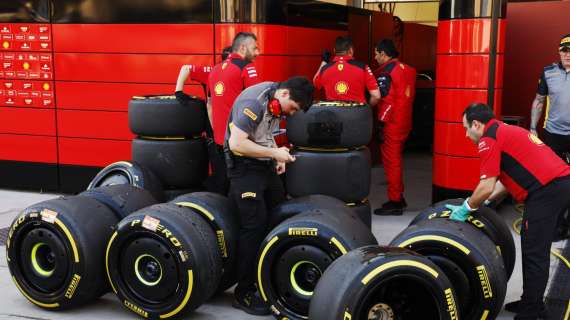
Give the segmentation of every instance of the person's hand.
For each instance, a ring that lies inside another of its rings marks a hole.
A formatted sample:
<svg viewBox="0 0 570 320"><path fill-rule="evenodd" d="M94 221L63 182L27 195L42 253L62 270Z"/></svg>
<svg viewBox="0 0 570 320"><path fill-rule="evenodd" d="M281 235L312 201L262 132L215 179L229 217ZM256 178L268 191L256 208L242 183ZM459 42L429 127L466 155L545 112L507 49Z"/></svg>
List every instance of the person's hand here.
<svg viewBox="0 0 570 320"><path fill-rule="evenodd" d="M326 49L325 49L322 54L321 56L321 60L327 63L331 62L330 61L331 53Z"/></svg>
<svg viewBox="0 0 570 320"><path fill-rule="evenodd" d="M183 65L180 70L179 74L179 78L188 78L193 67L192 65Z"/></svg>
<svg viewBox="0 0 570 320"><path fill-rule="evenodd" d="M530 131L530 133L537 137L538 137L538 134L536 128L535 129L531 128Z"/></svg>
<svg viewBox="0 0 570 320"><path fill-rule="evenodd" d="M287 163L278 161L276 165L276 171L278 175L279 175L283 174L286 170L286 164Z"/></svg>
<svg viewBox="0 0 570 320"><path fill-rule="evenodd" d="M285 147L281 147L279 148L275 148L273 151L273 157L276 161L285 163L294 162L296 158L289 153L289 149Z"/></svg>
<svg viewBox="0 0 570 320"><path fill-rule="evenodd" d="M451 220L463 222L467 220L470 214L473 210L468 206L468 199L466 199L463 203L462 205L458 206L448 204L444 206L448 209L451 210L451 214L449 218Z"/></svg>

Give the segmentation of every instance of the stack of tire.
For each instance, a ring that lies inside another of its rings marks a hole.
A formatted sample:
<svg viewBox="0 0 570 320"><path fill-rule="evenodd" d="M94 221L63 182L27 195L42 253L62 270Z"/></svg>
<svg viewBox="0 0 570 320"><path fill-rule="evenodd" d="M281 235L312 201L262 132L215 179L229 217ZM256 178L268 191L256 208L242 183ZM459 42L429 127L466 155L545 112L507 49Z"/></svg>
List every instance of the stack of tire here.
<svg viewBox="0 0 570 320"><path fill-rule="evenodd" d="M288 118L286 131L289 142L296 147L292 153L297 159L287 167L286 184L288 193L293 197L297 197L315 194L322 194L337 198L353 208L367 226L371 226L371 218L370 205L367 198L370 191L370 180L371 172L370 153L366 146L370 141L372 133L372 110L368 105L352 102L319 102L311 106L308 112L299 112Z"/></svg>
<svg viewBox="0 0 570 320"><path fill-rule="evenodd" d="M362 223L356 213L342 201L329 196L313 195L293 199L278 206L272 213L270 224L274 227L265 238L259 250L257 272L257 283L261 298L269 304L274 315L279 319L308 319L309 308L315 287L322 275L333 261L350 251L359 247L378 244L369 228ZM325 317L309 319L330 319Z"/></svg>
<svg viewBox="0 0 570 320"><path fill-rule="evenodd" d="M203 189L202 185L208 174L208 159L205 139L201 135L206 129L207 115L205 102L195 97L182 104L172 95L156 95L152 96L134 96L129 103L128 114L130 130L138 136L132 141L132 160L155 174L158 178L162 185L166 199L171 199L179 195Z"/></svg>
<svg viewBox="0 0 570 320"><path fill-rule="evenodd" d="M326 270L315 290L308 318L316 319L494 319L501 310L506 293L506 285L514 264L515 251L512 236L507 226L492 209L482 208L473 214L467 223L456 222L448 219L450 212L444 204L460 204L464 199L442 201L423 211L411 222L410 226L394 238L388 247L364 247L349 253L336 261Z"/></svg>
<svg viewBox="0 0 570 320"><path fill-rule="evenodd" d="M180 196L167 203L153 205L134 212L120 221L111 235L105 251L105 268L112 289L119 298L123 306L140 317L156 319L171 318L181 318L204 303L217 292L224 291L235 284L236 280L234 264L236 259L237 239L239 228L237 217L230 209L230 201L221 195L205 192L197 192Z"/></svg>
<svg viewBox="0 0 570 320"><path fill-rule="evenodd" d="M6 246L8 266L13 280L18 289L29 301L38 306L50 310L66 309L78 306L93 300L110 290L105 273L105 249L116 223L133 212L157 202L148 191L130 185L124 184L95 188L84 192L76 196L63 197L41 202L24 209L11 226Z"/></svg>

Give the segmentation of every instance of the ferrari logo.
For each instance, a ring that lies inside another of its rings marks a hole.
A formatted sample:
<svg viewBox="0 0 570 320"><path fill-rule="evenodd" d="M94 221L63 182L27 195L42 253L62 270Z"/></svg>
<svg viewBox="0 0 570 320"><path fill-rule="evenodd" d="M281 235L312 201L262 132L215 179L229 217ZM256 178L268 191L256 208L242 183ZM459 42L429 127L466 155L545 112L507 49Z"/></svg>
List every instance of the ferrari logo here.
<svg viewBox="0 0 570 320"><path fill-rule="evenodd" d="M224 70L227 66L227 62L224 62L222 65L222 70Z"/></svg>
<svg viewBox="0 0 570 320"><path fill-rule="evenodd" d="M221 82L217 82L214 87L214 91L217 96L219 96L223 95L225 88L223 82L219 81Z"/></svg>
<svg viewBox="0 0 570 320"><path fill-rule="evenodd" d="M531 142L532 142L537 145L543 145L544 143L536 136L530 133L529 132L528 136Z"/></svg>
<svg viewBox="0 0 570 320"><path fill-rule="evenodd" d="M346 94L348 91L349 87L347 83L342 81L339 81L335 86L335 90L337 93L338 94Z"/></svg>
<svg viewBox="0 0 570 320"><path fill-rule="evenodd" d="M344 67L344 66L341 62L337 67L339 71L342 71Z"/></svg>

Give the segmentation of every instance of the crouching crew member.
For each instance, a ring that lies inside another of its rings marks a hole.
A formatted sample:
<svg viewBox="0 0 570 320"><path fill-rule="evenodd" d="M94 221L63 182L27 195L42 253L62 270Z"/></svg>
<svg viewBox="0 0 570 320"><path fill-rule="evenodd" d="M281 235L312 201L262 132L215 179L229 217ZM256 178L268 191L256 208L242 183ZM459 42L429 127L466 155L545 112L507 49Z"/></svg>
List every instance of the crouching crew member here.
<svg viewBox="0 0 570 320"><path fill-rule="evenodd" d="M467 198L461 206L446 205L452 211L450 219L465 221L472 211L476 210L492 193L497 196L508 191L516 200L525 202L525 209L521 226L521 241L523 276L523 293L520 301L508 303L505 307L506 310L517 313L514 319L548 319L543 300L544 294L549 276L550 258L550 250L559 217L570 207L570 167L547 146L533 134L523 128L508 125L496 120L493 111L485 104L473 104L465 109L463 116L463 125L466 129L466 136L477 144L481 161L480 172L480 181L470 198Z"/></svg>
<svg viewBox="0 0 570 320"><path fill-rule="evenodd" d="M379 208L374 210L375 215L401 215L407 205L403 195L404 190L402 154L405 142L412 128L412 111L415 94L415 84L416 72L414 68L397 60L399 54L393 42L386 39L379 42L375 49L375 58L380 66L374 73L377 79L382 97L378 106L378 115L379 127L377 128L378 140L380 144L381 157L387 182L388 201Z"/></svg>
<svg viewBox="0 0 570 320"><path fill-rule="evenodd" d="M230 186L229 196L240 217L240 233L238 243L238 284L235 290L235 298L233 306L253 315L266 315L271 312L260 296L255 285L256 258L259 247L268 230L268 210L285 200L285 191L278 174L285 172L285 164L295 160L286 147L278 148L272 134L278 129L281 118L295 113L300 110L307 111L312 104L313 87L309 80L303 77L293 77L284 82L264 82L244 90L234 103L228 122L225 138L225 150Z"/></svg>
<svg viewBox="0 0 570 320"><path fill-rule="evenodd" d="M326 100L354 101L362 103L368 103L372 106L376 105L380 98L380 93L377 82L373 75L371 70L365 63L358 61L353 58L354 51L352 39L347 36L341 36L336 39L335 46L335 56L332 62L329 62L327 54L323 54L323 62L313 78L313 82L316 89L324 89ZM367 93L370 95L369 102L366 98Z"/></svg>

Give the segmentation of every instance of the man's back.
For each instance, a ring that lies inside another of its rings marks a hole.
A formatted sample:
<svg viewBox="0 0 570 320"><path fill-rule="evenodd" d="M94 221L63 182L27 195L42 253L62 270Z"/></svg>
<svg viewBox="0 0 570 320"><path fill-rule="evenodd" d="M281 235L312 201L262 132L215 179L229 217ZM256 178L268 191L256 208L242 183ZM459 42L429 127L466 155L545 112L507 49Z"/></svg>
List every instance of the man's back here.
<svg viewBox="0 0 570 320"><path fill-rule="evenodd" d="M366 103L365 92L378 89L378 86L370 69L367 65L359 61L353 59L349 56L336 56L333 61L323 66L317 76L315 77L314 84L317 89L325 89L325 100L356 101L362 103Z"/></svg>

